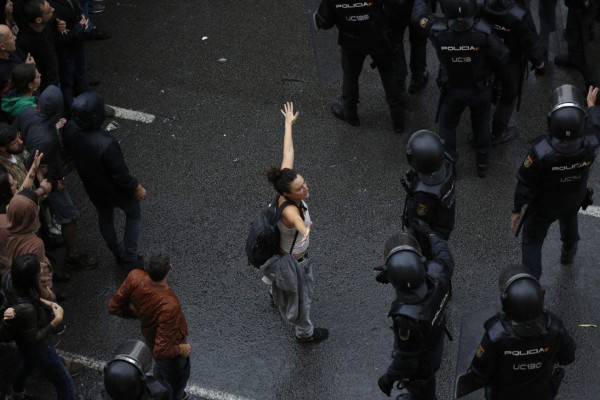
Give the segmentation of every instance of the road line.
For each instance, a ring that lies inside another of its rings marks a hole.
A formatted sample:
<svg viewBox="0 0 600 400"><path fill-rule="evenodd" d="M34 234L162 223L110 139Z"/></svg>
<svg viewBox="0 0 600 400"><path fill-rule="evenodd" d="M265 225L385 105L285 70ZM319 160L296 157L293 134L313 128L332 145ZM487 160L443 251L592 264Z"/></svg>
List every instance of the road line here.
<svg viewBox="0 0 600 400"><path fill-rule="evenodd" d="M188 385L185 390L190 394L210 400L251 400L251 399L244 397L211 389L204 388L194 385ZM102 372L106 363L95 359L69 352L60 350L56 350L60 355L67 360L79 362L88 368Z"/></svg>
<svg viewBox="0 0 600 400"><path fill-rule="evenodd" d="M588 206L586 210L580 210L579 212L580 214L589 215L595 217L600 218L600 207L598 206Z"/></svg>
<svg viewBox="0 0 600 400"><path fill-rule="evenodd" d="M115 111L115 117L146 123L152 123L156 118L154 115L137 111L122 108L110 105Z"/></svg>

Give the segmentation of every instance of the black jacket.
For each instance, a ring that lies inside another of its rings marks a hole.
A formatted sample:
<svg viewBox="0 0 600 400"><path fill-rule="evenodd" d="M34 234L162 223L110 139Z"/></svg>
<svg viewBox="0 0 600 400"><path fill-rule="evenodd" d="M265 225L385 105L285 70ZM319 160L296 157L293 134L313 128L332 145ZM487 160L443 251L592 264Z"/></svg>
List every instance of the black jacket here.
<svg viewBox="0 0 600 400"><path fill-rule="evenodd" d="M19 32L16 42L17 46L25 53L30 53L35 60L37 68L41 75L41 83L40 90L44 90L49 85L58 85L59 79L58 60L54 43L55 21L51 21L41 33L34 30L27 24L21 24Z"/></svg>
<svg viewBox="0 0 600 400"><path fill-rule="evenodd" d="M74 119L65 126L63 134L63 141L66 152L71 157L91 201L97 206L116 206L131 199L138 184L137 179L130 174L125 162L120 146L114 137L100 128L104 115L104 103L98 94L91 92L86 92L76 98L73 104L72 110Z"/></svg>
<svg viewBox="0 0 600 400"><path fill-rule="evenodd" d="M16 316L14 320L3 321L3 324L13 331L16 344L21 348L35 348L47 345L50 336L55 333L55 329L50 324L49 312L40 305L42 304L34 305L32 299L20 297L15 301L9 302L9 306L14 307Z"/></svg>
<svg viewBox="0 0 600 400"><path fill-rule="evenodd" d="M84 28L79 22L82 16L81 6L77 0L49 0L49 2L55 10L54 14L59 20L64 20L68 31L64 34L57 32L55 35L55 43L57 52L60 58L70 57L78 51L84 46L84 41L83 36L84 32Z"/></svg>

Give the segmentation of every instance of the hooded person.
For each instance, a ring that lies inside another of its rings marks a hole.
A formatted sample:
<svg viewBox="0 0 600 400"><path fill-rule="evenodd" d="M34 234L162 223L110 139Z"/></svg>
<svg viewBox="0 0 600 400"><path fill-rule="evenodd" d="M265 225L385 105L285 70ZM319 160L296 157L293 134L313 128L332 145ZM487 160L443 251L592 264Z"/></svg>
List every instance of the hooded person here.
<svg viewBox="0 0 600 400"><path fill-rule="evenodd" d="M25 146L30 155L25 163L27 168L31 166L36 151L44 154L44 164L48 167L45 177L52 185L53 190L45 201L57 223L61 225L61 230L67 252L66 265L72 268L90 269L97 266L97 261L89 256L79 252L77 247L76 224L80 216L65 186L64 178L66 174L59 131L57 125L63 113L63 94L56 86L50 85L42 93L39 100L39 110L33 108L25 109L18 117L14 125L23 134ZM69 280L68 273L59 268L60 275L55 277L63 281Z"/></svg>
<svg viewBox="0 0 600 400"><path fill-rule="evenodd" d="M104 101L97 92L83 92L74 101L72 107L72 120L65 126L63 137L66 153L71 157L90 200L97 210L100 231L107 245L114 255L119 266L127 270L143 267L143 261L137 254L137 244L141 228L142 214L140 201L146 197L146 191L138 181L129 171L119 144L111 134L100 129L105 117ZM123 240L118 239L114 224L114 208L121 208L126 216Z"/></svg>
<svg viewBox="0 0 600 400"><path fill-rule="evenodd" d="M36 193L29 190L25 190L16 194L11 200L7 209L7 218L8 222L6 240L2 256L11 261L20 255L31 254L35 255L41 263L40 280L40 292L43 298L48 300L55 301L56 297L52 291L52 276L53 272L52 267L45 253L44 242L35 234L39 230L40 224L38 215L39 211L38 200Z"/></svg>

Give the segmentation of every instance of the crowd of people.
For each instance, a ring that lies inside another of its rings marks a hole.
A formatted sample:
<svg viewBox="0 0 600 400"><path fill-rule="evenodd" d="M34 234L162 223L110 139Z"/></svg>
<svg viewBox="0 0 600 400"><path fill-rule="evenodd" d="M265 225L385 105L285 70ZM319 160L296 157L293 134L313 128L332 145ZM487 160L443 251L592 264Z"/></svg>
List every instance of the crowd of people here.
<svg viewBox="0 0 600 400"><path fill-rule="evenodd" d="M88 74L86 41L111 37L94 26L87 12L100 12L105 4L96 0L7 0L0 14L0 81L2 88L0 138L0 266L4 340L14 340L22 357L8 398L12 400L27 399L26 380L36 368L55 385L59 400L76 398L72 377L78 370L58 356L50 338L64 329L61 302L68 297L52 283L70 281L69 269L95 269L98 260L78 248L77 228L79 213L66 188L65 178L75 169L97 214L100 233L119 267L129 274L108 304L111 315L140 320L144 340L151 349L155 364L154 377L168 390L155 392L124 379L133 367L136 382L143 380L136 365L114 364L106 377L106 399L186 399L185 387L190 374L188 327L177 297L167 283L172 264L166 254L154 254L147 261L137 252L146 190L129 171L117 140L101 128L106 117L114 113L98 93L89 90L93 83ZM406 390L399 398L426 400L436 399L435 372L440 366L446 329L444 315L450 296L454 262L448 243L454 225L457 127L464 108L470 107L478 177L486 177L491 148L518 137L518 128L509 125L514 108L518 106L523 76L529 60L537 75L543 75L548 58L548 23L541 23L544 32L539 39L528 5L508 0L441 0L442 16L422 0L406 1L382 0L365 1L323 0L313 19L318 29L338 28L344 74L341 101L330 108L336 119L358 126L359 74L368 55L380 73L395 132L404 133L408 98L422 93L430 79L425 58L428 37L438 56L439 132L421 130L412 134L405 151L411 170L404 183L407 193L402 225L407 231L392 236L385 246L385 262L376 280L393 285L397 296L388 314L393 318L394 348L392 364L377 383L389 397L396 381ZM537 138L519 170L511 226L516 234L523 225L522 266L506 270L499 279L503 311L486 321L486 332L471 366L458 385L458 396L485 386L487 399L526 398L551 399L558 390L555 365L573 362L575 344L556 316L543 309L544 293L540 284L541 250L549 225L559 219L563 244L560 263L569 265L575 257L578 242L577 211L592 203L586 180L599 143L600 112L596 106L598 80L590 60L590 31L599 8L596 0L567 3L572 16L567 23L568 62L558 55L555 64L579 68L586 84L587 98L573 85L562 85L552 93L547 135ZM266 172L276 194L278 245L274 255L258 267L282 316L294 326L297 343L314 343L329 339L329 329L314 327L310 314L314 279L308 249L312 222L307 203L309 191L305 178L294 169L295 154L291 128L299 116L290 102L281 109L285 122L282 163ZM126 221L122 238L115 231L114 210L122 209ZM410 46L410 82L403 37L408 27ZM540 6L540 19L547 22L548 10ZM55 248L64 249L64 259L56 256Z"/></svg>

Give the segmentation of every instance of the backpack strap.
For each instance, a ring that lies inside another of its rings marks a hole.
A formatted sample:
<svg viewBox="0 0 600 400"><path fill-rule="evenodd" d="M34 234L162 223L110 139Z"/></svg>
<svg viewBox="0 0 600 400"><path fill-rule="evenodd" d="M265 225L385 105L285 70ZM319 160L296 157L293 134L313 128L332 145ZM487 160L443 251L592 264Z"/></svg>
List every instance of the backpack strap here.
<svg viewBox="0 0 600 400"><path fill-rule="evenodd" d="M280 220L283 210L289 206L295 206L298 210L303 221L305 220L304 211L304 206L299 206L293 202L286 199L282 204L276 207L277 210L275 218L276 224ZM288 254L292 255L292 251L296 242L299 233L297 229L290 249ZM277 194L274 201L276 205L280 196L281 195Z"/></svg>

